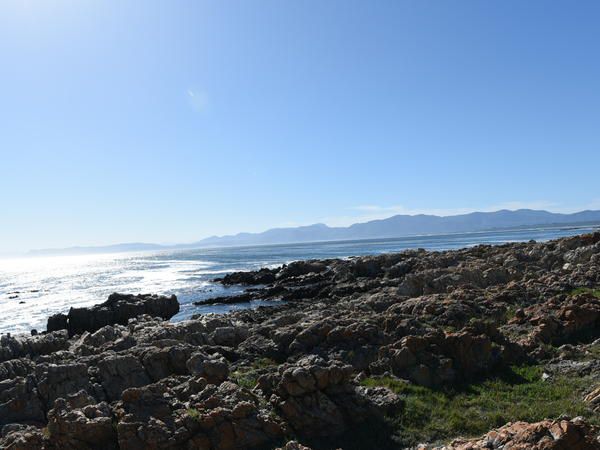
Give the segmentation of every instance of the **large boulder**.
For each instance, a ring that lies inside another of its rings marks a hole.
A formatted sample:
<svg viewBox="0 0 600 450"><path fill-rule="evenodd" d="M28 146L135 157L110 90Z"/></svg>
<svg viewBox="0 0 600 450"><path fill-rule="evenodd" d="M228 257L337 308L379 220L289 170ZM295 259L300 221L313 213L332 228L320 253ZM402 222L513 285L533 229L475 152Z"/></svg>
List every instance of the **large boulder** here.
<svg viewBox="0 0 600 450"><path fill-rule="evenodd" d="M190 357L186 364L190 374L194 376L201 376L207 379L209 383L218 384L225 380L229 373L229 369L226 359L217 354L207 355L201 352L197 352Z"/></svg>
<svg viewBox="0 0 600 450"><path fill-rule="evenodd" d="M80 363L71 363L58 365L54 364L44 365L37 366L37 375L38 383L37 388L39 397L49 409L54 404L55 400L81 390L92 392L86 364Z"/></svg>
<svg viewBox="0 0 600 450"><path fill-rule="evenodd" d="M109 353L104 359L100 360L97 364L98 371L97 375L105 392L107 397L111 401L120 399L122 392L128 388L144 386L150 384L152 381L141 362L134 355L117 355Z"/></svg>
<svg viewBox="0 0 600 450"><path fill-rule="evenodd" d="M149 315L153 317L159 317L165 320L169 319L179 312L179 304L175 296L148 295L144 294L136 295L112 293L104 303L87 308L71 308L65 320L64 315L56 315L49 318L47 325L48 331L54 331L61 328L66 328L71 336L85 332L94 332L105 326L118 324L126 325L130 319L143 315Z"/></svg>
<svg viewBox="0 0 600 450"><path fill-rule="evenodd" d="M300 358L296 363L284 364L278 367L277 373L273 372L260 376L255 389L263 394L298 435L312 438L333 436L345 432L349 423L360 423L370 418L398 409L401 400L393 393L385 388L369 389L355 386L351 379L353 368L338 361L327 361L315 355Z"/></svg>
<svg viewBox="0 0 600 450"><path fill-rule="evenodd" d="M56 400L54 407L48 414L48 435L53 447L65 450L110 450L118 448L116 431L113 423L111 411L108 404L104 403L96 404L94 400L82 391L72 396L68 399L60 398Z"/></svg>

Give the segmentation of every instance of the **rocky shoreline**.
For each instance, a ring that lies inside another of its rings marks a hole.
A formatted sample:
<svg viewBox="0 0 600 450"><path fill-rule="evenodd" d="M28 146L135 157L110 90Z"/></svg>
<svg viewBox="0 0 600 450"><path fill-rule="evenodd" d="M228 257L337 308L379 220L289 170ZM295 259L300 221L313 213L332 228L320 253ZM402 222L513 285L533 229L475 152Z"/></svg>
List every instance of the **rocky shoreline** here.
<svg viewBox="0 0 600 450"><path fill-rule="evenodd" d="M543 243L529 242L438 252L414 250L376 256L296 262L279 268L229 274L218 281L248 287L242 295L212 301L285 300L266 307L220 315L204 315L179 323L167 322L180 309L174 297L113 295L104 304L50 317L47 332L29 336L0 337L0 448L15 450L50 449L229 449L310 448L535 449L599 449L600 387L600 232Z"/></svg>

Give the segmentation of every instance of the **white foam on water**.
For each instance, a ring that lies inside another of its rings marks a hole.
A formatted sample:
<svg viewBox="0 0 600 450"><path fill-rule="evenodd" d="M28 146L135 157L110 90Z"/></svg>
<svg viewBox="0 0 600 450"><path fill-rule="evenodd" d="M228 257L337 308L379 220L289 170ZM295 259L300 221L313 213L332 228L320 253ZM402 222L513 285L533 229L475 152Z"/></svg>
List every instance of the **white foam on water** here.
<svg viewBox="0 0 600 450"><path fill-rule="evenodd" d="M129 254L116 255L70 256L0 260L0 332L26 332L33 328L44 329L47 317L58 312L67 312L70 307L84 307L103 302L112 292L169 294L190 287L189 279L191 275L196 275L211 267L213 263L205 261L157 260ZM208 281L196 281L195 287L200 288L206 285Z"/></svg>
<svg viewBox="0 0 600 450"><path fill-rule="evenodd" d="M176 294L183 310L172 320L181 320L196 313L225 312L241 308L262 305L256 302L245 305L196 307L192 302L210 297L240 293L241 287L224 287L211 281L216 277L233 271L254 270L264 266L272 268L297 260L321 258L345 258L350 256L398 251L410 248L424 248L435 250L463 248L481 244L494 244L535 240L542 241L592 231L593 227L582 227L471 233L439 236L431 236L365 241L353 241L196 250L187 250L96 255L23 258L0 260L0 333L27 332L33 328L45 329L47 317L58 312L67 312L70 307L84 307L103 302L113 292L138 294L143 293Z"/></svg>

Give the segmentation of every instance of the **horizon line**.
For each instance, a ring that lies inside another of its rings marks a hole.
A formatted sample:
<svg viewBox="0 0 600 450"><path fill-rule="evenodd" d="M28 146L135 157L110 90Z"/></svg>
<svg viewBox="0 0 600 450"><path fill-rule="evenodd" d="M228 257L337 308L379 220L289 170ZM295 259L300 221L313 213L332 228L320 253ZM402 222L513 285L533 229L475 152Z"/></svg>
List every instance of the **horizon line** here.
<svg viewBox="0 0 600 450"><path fill-rule="evenodd" d="M345 229L360 224L365 224L388 220L395 217L423 217L441 218L465 216L479 213L484 214L492 214L502 212L514 212L527 211L567 216L590 212L600 212L600 210L590 209L585 209L572 212L556 212L546 209L520 208L515 209L504 208L487 212L476 210L469 212L448 215L419 213L415 214L393 214L387 217L362 221L358 221L346 226L332 226L322 222L317 222L304 225L295 225L268 228L261 231L251 232L241 231L233 234L215 235L208 236L192 242L159 243L153 242L116 242L105 244L80 244L64 247L35 248L22 251L4 253L0 251L0 257L41 256L35 253L46 253L85 250L99 250L105 248L124 246L136 246L157 247L138 250L146 251L175 248L183 246L190 247L197 244L202 247L201 242L211 239L221 239L243 235L258 235L273 230L281 230L305 228L319 225L332 229ZM456 233L425 233L423 234L412 234L398 237L409 237L433 235L454 234ZM128 250L116 250L115 253L122 253ZM464 231L467 232L482 232L486 230ZM215 245L203 245L207 247L219 247ZM316 242L326 242L329 240L321 241L317 240ZM222 245L227 248L232 245ZM266 246L275 244L262 244Z"/></svg>

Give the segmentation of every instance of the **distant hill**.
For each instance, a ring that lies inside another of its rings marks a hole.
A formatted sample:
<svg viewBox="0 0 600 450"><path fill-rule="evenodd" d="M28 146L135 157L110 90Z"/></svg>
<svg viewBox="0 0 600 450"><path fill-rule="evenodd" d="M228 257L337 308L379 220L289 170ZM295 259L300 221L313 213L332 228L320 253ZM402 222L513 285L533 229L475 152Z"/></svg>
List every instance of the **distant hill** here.
<svg viewBox="0 0 600 450"><path fill-rule="evenodd" d="M570 214L553 213L541 210L520 209L515 211L503 210L492 212L477 212L452 216L418 215L397 215L384 219L354 224L348 227L330 227L324 224L285 228L275 228L259 233L241 233L234 235L210 237L193 243L167 246L143 243L132 243L93 247L76 247L61 249L34 250L28 253L36 256L51 255L70 255L96 253L111 253L168 249L199 248L208 247L297 243L323 241L370 239L405 237L426 234L439 234L482 231L523 227L561 225L590 224L600 224L600 211L586 211Z"/></svg>
<svg viewBox="0 0 600 450"><path fill-rule="evenodd" d="M600 223L600 211L586 211L570 214L562 214L539 210L522 209L517 211L503 210L492 212L477 212L452 216L418 215L397 215L384 219L354 224L348 227L330 227L324 224L318 224L300 227L271 229L261 233L240 233L235 235L209 238L196 242L197 246L221 246L266 244L342 240L370 239L404 237L425 234L438 234L480 231L528 226L540 226L589 223Z"/></svg>
<svg viewBox="0 0 600 450"><path fill-rule="evenodd" d="M86 254L116 253L140 251L159 250L167 247L158 244L142 243L124 243L105 246L72 247L59 249L41 249L28 251L28 254L34 256L62 256Z"/></svg>

